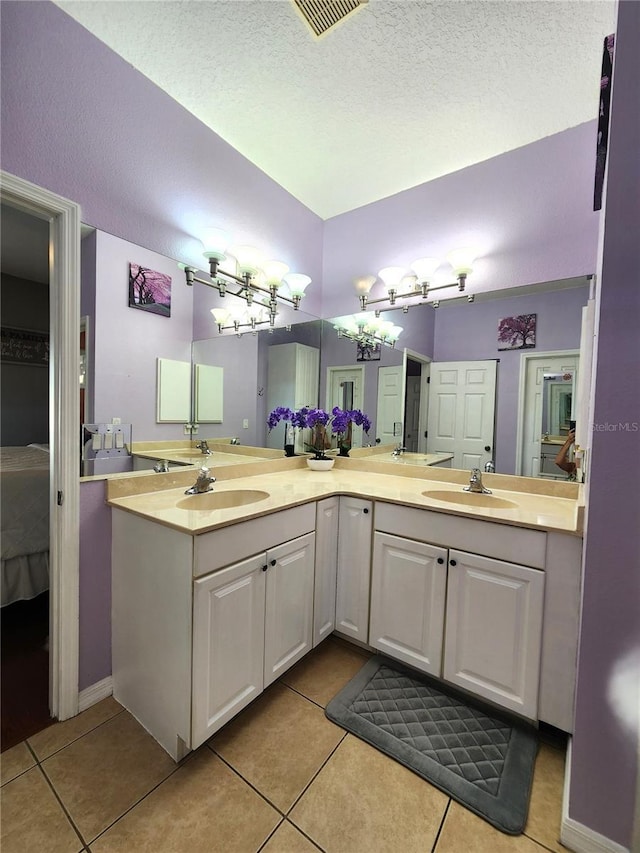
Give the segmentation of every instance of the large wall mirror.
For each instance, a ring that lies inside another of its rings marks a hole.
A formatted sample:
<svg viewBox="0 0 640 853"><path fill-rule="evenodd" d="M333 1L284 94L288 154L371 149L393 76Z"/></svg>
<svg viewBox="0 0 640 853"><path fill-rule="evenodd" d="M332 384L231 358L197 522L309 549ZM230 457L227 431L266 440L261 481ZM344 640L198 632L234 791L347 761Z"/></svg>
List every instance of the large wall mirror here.
<svg viewBox="0 0 640 853"><path fill-rule="evenodd" d="M196 438L235 438L244 446L283 447L284 437L267 429L267 414L276 405L318 405L328 407L344 404L346 388L353 407L367 412L374 426L368 435L360 435L353 444L400 444L413 452L429 452L430 416L434 411L431 376L434 364L492 362L496 364L494 417L486 452L499 473L514 474L519 463L523 473L537 476L540 472L540 444L543 434L543 396L533 391L522 401L521 359L524 353L541 357L531 371L566 372L565 366L542 358L545 353L577 352L580 346L581 312L589 296L588 277L475 295L475 302L460 301L413 307L405 314L400 307L384 316L404 329L395 347L362 355L354 341L339 336L332 319L321 319L301 310L281 315L275 329L260 328L238 335L228 331L220 333L209 310L221 297L200 284L189 290L177 262L134 247L137 260L162 266L173 279L172 318L148 318L109 296L104 282L96 283L91 294L91 277L85 278L85 254L113 288L114 270L101 257L105 256L121 276L133 251L130 243L98 232L83 241L83 314L94 318L95 361L87 371L93 398L86 405L98 421L116 416L133 424L133 441L182 440L190 437L183 424L158 424L155 419L157 358L168 358L189 363L205 373L213 367L221 392L220 407L206 407L191 394L191 422L198 422L198 413L215 409L222 414L199 423ZM501 350L497 330L502 318L535 313L537 322L535 348ZM537 457L524 471L522 441L518 442L518 423L524 411L530 422L530 443L537 442ZM563 391L556 391L560 434L569 399ZM296 396L294 377L305 372L307 384ZM357 299L346 294L344 310L357 313ZM299 355L317 354L302 367ZM469 457L461 457L460 467L467 467ZM111 373L104 379L105 361Z"/></svg>

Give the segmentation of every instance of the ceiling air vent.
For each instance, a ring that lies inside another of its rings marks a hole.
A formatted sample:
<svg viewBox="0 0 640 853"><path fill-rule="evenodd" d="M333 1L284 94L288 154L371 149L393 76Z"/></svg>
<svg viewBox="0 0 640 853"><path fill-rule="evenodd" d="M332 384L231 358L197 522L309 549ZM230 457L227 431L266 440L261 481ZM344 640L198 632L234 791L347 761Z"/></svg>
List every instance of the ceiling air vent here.
<svg viewBox="0 0 640 853"><path fill-rule="evenodd" d="M368 2L368 0L293 0L294 4L307 22L316 36L320 36L324 34L331 28L341 21L358 8Z"/></svg>

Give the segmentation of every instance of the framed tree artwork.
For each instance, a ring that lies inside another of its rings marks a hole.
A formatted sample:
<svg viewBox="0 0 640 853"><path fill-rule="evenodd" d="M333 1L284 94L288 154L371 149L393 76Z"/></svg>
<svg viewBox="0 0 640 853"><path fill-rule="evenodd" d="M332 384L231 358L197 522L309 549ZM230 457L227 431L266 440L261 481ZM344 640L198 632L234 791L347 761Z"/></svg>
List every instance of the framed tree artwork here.
<svg viewBox="0 0 640 853"><path fill-rule="evenodd" d="M536 339L536 314L527 314L503 318L499 321L498 330L498 351L533 348L535 347Z"/></svg>
<svg viewBox="0 0 640 853"><path fill-rule="evenodd" d="M170 317L171 311L171 276L147 268L135 263L129 262L129 306L164 316Z"/></svg>

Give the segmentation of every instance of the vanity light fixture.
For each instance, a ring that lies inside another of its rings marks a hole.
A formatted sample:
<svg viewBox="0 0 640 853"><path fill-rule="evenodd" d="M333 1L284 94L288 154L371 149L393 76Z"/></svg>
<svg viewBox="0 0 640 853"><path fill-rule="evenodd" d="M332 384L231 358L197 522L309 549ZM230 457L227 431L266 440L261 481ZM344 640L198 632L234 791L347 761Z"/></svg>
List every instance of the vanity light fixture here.
<svg viewBox="0 0 640 853"><path fill-rule="evenodd" d="M460 292L465 291L467 276L471 273L477 252L469 247L451 251L447 257L457 281L449 283L432 286L433 277L440 264L440 259L431 257L419 258L411 264L411 270L398 266L386 267L380 270L377 276L370 275L357 278L352 282L360 301L361 311L366 311L367 307L374 304L387 303L387 308L375 310L377 315L382 310L391 310L399 299L415 301L406 301L400 306L405 313L415 304L427 304L427 298L431 292L453 287L457 287ZM370 291L378 278L382 280L386 292L385 296L374 299L369 298ZM432 302L433 307L438 307Z"/></svg>
<svg viewBox="0 0 640 853"><path fill-rule="evenodd" d="M364 349L373 348L378 344L393 348L403 330L401 326L395 325L390 321L382 320L373 313L368 313L337 318L334 322L334 327L339 337L345 337L360 344Z"/></svg>
<svg viewBox="0 0 640 853"><path fill-rule="evenodd" d="M311 280L309 276L299 273L291 273L288 266L280 261L266 259L259 250L251 246L237 246L230 248L228 257L229 237L222 229L210 227L203 236L204 256L209 262L209 279L200 277L196 268L186 265L179 265L184 269L187 286L197 282L216 289L222 298L228 294L245 301L247 308L243 317L232 311L225 316L224 309L212 309L220 331L227 328L238 328L249 325L254 331L257 325L269 324L272 329L275 325L278 302L287 303L297 310ZM230 256L235 260L235 271L225 270L220 267ZM255 312L251 310L255 299L259 307ZM224 312L216 315L216 311Z"/></svg>

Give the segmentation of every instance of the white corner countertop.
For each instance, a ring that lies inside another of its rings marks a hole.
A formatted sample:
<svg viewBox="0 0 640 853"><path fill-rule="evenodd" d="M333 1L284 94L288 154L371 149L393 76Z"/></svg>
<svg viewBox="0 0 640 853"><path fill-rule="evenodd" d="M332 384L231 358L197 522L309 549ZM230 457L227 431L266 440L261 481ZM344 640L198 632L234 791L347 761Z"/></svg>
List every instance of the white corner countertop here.
<svg viewBox="0 0 640 853"><path fill-rule="evenodd" d="M268 498L242 506L212 510L193 510L177 507L179 501L184 504L185 489L194 484L194 469L176 469L169 473L107 480L107 501L110 506L132 513L188 534L195 535L334 495L347 495L513 526L582 535L583 507L582 486L578 484L495 474L483 474L484 485L492 491L497 506L472 505L473 496L462 491L469 479L469 471L408 465L397 468L367 459L337 458L332 471L321 472L309 470L303 457L224 467L217 475L214 491L259 490L268 493ZM430 491L455 495L464 494L464 505L423 494Z"/></svg>

